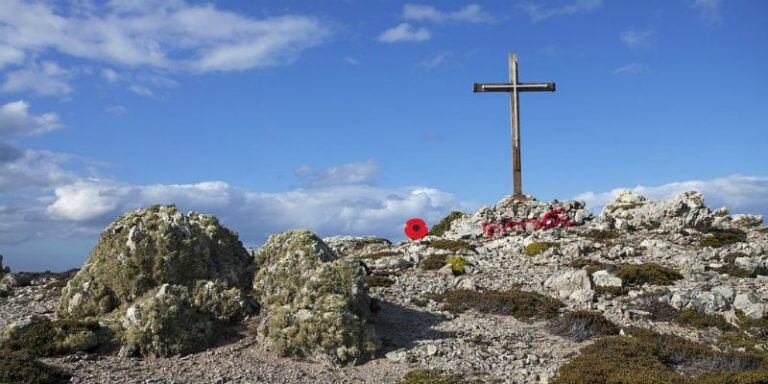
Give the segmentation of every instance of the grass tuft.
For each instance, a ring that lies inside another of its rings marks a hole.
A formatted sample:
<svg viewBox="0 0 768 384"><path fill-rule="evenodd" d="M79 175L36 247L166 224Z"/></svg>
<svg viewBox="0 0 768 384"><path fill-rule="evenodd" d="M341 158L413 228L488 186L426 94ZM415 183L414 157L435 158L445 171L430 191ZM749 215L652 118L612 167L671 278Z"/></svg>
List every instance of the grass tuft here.
<svg viewBox="0 0 768 384"><path fill-rule="evenodd" d="M510 315L522 320L529 320L554 317L558 314L558 310L565 306L562 302L554 298L536 293L514 289L504 291L488 291L480 292L469 290L456 290L433 296L437 300L443 302L443 309L454 313L462 313L469 310L474 310L484 314Z"/></svg>
<svg viewBox="0 0 768 384"><path fill-rule="evenodd" d="M385 276L376 275L366 276L366 284L370 287L388 287L394 285L395 281Z"/></svg>
<svg viewBox="0 0 768 384"><path fill-rule="evenodd" d="M0 351L0 383L50 384L64 383L69 382L70 373L62 369L40 362L30 355L18 352Z"/></svg>
<svg viewBox="0 0 768 384"><path fill-rule="evenodd" d="M459 240L439 239L428 241L427 240L426 245L433 248L450 251L455 253L461 251L466 250L471 251L475 251L475 247L472 245L464 241Z"/></svg>
<svg viewBox="0 0 768 384"><path fill-rule="evenodd" d="M654 263L648 263L644 264L621 264L616 266L616 276L622 279L623 283L628 286L640 286L647 283L653 285L670 285L675 281L684 278L681 274L674 270Z"/></svg>
<svg viewBox="0 0 768 384"><path fill-rule="evenodd" d="M421 263L421 269L426 271L431 270L436 270L442 268L447 263L444 255L435 254L431 254L424 259Z"/></svg>
<svg viewBox="0 0 768 384"><path fill-rule="evenodd" d="M424 369L414 370L406 373L400 384L469 384L469 382L463 379L459 375L447 374L440 370Z"/></svg>
<svg viewBox="0 0 768 384"><path fill-rule="evenodd" d="M708 247L719 248L741 242L745 241L747 236L744 231L732 228L730 229L713 229L707 232L707 234L701 239L700 244Z"/></svg>
<svg viewBox="0 0 768 384"><path fill-rule="evenodd" d="M596 337L615 335L619 333L619 329L615 324L608 320L599 312L587 311L576 311L566 313L556 318L549 323L548 330L554 334L579 342Z"/></svg>
<svg viewBox="0 0 768 384"><path fill-rule="evenodd" d="M463 258L459 256L455 256L445 260L445 262L451 266L452 271L455 276L462 275L465 273L465 268L469 263Z"/></svg>
<svg viewBox="0 0 768 384"><path fill-rule="evenodd" d="M429 230L429 235L439 236L443 236L445 232L449 229L452 222L459 218L464 217L465 213L457 211L453 211L434 226Z"/></svg>
<svg viewBox="0 0 768 384"><path fill-rule="evenodd" d="M700 329L714 327L719 329L722 331L730 331L735 329L735 327L726 321L722 315L711 315L703 313L693 309L688 308L683 310L675 319L676 322L682 325Z"/></svg>

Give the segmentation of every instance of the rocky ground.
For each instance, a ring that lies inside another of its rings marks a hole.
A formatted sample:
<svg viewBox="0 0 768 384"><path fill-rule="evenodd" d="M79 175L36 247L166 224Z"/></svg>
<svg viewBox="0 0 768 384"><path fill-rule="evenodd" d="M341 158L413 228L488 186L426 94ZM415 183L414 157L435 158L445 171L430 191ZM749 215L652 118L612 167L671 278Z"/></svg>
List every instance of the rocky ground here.
<svg viewBox="0 0 768 384"><path fill-rule="evenodd" d="M766 320L768 305L768 231L758 216L729 214L726 209L709 210L698 193L688 193L660 203L627 192L594 217L577 202L516 202L510 198L471 214L455 215L435 233L420 240L396 243L370 237L330 237L301 250L266 247L252 256L261 261L254 285L258 294L248 293L237 277L231 285L263 305L259 313L244 312L212 346L196 350L156 357L168 348L132 345L40 357L43 362L69 370L73 383L400 383L411 370L434 369L477 383L553 383L569 372L559 370L599 337L624 337L637 327L714 347L723 356L732 349L757 356L768 352L768 329L749 334L746 325ZM0 329L29 320L31 314L53 319L68 318L72 305L62 310L59 303L85 300L72 294L77 289L70 284L68 301L62 299L62 289L73 274L8 274L0 280ZM156 281L141 292L127 293L105 309L85 306L103 324L130 324L132 307L147 311L145 291L161 298L155 286L167 281L155 276ZM490 238L482 230L482 222L500 222L505 218L537 218L556 208L568 213L575 225L536 231L532 224ZM340 275L345 287L358 285L353 268L360 261L365 271L365 293L354 291L337 296L306 295L306 291L325 291L325 283L312 276ZM339 329L341 339L318 338L317 343L334 345L331 349L317 350L313 345L294 345L288 329L312 330L318 327ZM704 368L679 361L668 363L669 375L748 370L763 372L763 366ZM300 260L301 269L314 272L291 278L291 284L269 280L291 269L280 269L286 253L317 254ZM608 320L602 334L592 328L562 320L585 309ZM365 358L369 326L381 341L373 355ZM297 302L312 301L311 309L327 315L318 317L306 310L293 310ZM344 314L338 322L317 323L335 311ZM118 333L145 323L146 314L133 325L117 326ZM86 287L99 281L92 266ZM288 322L278 326L279 338L271 337L277 320ZM285 302L284 292L302 292ZM512 292L527 298L522 301L505 295ZM328 303L331 296L341 301ZM292 244L288 238L278 244Z"/></svg>

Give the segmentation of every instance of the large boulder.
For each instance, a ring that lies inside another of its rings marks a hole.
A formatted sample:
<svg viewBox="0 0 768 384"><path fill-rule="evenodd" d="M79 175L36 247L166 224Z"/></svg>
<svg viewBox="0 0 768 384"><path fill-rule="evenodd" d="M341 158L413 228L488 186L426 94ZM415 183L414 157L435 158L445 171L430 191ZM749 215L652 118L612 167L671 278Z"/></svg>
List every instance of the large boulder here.
<svg viewBox="0 0 768 384"><path fill-rule="evenodd" d="M103 315L122 305L127 305L163 284L181 285L192 289L198 280L214 281L228 288L250 289L251 258L239 240L237 234L222 226L215 217L194 212L184 215L174 205L166 206L157 205L124 214L103 231L86 264L68 283L64 289L57 309L59 316L80 318Z"/></svg>
<svg viewBox="0 0 768 384"><path fill-rule="evenodd" d="M286 356L299 356L312 360L336 363L356 362L371 356L380 346L380 341L371 325L366 322L371 317L370 300L364 288L364 270L360 264L341 259L320 239L309 231L289 231L271 236L265 245L256 252L257 273L254 279L254 293L265 309L260 331L270 339L280 354Z"/></svg>
<svg viewBox="0 0 768 384"><path fill-rule="evenodd" d="M194 352L203 349L209 345L215 335L215 323L212 317L198 310L193 304L188 288L184 286L165 284L156 290L150 291L128 308L122 320L122 325L124 329L122 340L125 347L132 349L144 356L154 356L161 357Z"/></svg>
<svg viewBox="0 0 768 384"><path fill-rule="evenodd" d="M604 207L602 213L595 218L595 224L608 229L627 230L632 229L659 230L667 232L674 232L686 228L692 228L704 231L709 230L718 216L704 205L704 200L701 194L695 191L685 192L671 199L658 201L648 200L643 196L628 190L621 190L615 200Z"/></svg>

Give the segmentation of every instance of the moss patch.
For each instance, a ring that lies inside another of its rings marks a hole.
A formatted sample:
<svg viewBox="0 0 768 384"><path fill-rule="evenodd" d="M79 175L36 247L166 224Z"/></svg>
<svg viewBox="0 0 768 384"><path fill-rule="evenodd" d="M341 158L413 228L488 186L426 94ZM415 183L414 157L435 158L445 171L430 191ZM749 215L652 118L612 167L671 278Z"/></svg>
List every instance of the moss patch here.
<svg viewBox="0 0 768 384"><path fill-rule="evenodd" d="M431 254L424 259L421 263L421 269L426 271L431 270L436 270L441 268L447 264L445 255Z"/></svg>
<svg viewBox="0 0 768 384"><path fill-rule="evenodd" d="M480 292L469 290L458 290L450 291L440 295L435 295L435 299L442 302L445 310L456 313L461 313L471 309L482 313L502 315L510 315L522 320L528 320L544 318L552 318L556 316L560 308L565 307L562 302L554 298L536 293L514 289L504 291L488 291Z"/></svg>
<svg viewBox="0 0 768 384"><path fill-rule="evenodd" d="M375 275L365 277L366 282L367 286L372 287L388 287L394 284L395 281L385 276Z"/></svg>
<svg viewBox="0 0 768 384"><path fill-rule="evenodd" d="M469 263L463 258L459 256L455 256L445 260L445 262L451 266L452 271L454 275L463 275L465 272L465 268Z"/></svg>
<svg viewBox="0 0 768 384"><path fill-rule="evenodd" d="M399 256L402 254L400 252L392 251L379 251L381 252L376 252L372 253L362 256L363 259L369 259L374 260L386 257Z"/></svg>
<svg viewBox="0 0 768 384"><path fill-rule="evenodd" d="M718 248L745 241L746 239L746 232L738 229L730 228L732 229L713 229L706 233L706 234L700 241L700 245L716 248Z"/></svg>
<svg viewBox="0 0 768 384"><path fill-rule="evenodd" d="M553 384L629 383L642 384L674 384L713 383L728 384L764 383L768 378L768 365L763 357L757 355L731 351L719 352L677 336L660 334L648 330L632 329L627 331L631 337L617 336L605 337L582 349L580 355L560 367Z"/></svg>
<svg viewBox="0 0 768 384"><path fill-rule="evenodd" d="M608 320L599 312L587 311L575 311L566 313L552 320L547 327L549 331L557 335L569 338L579 342L596 337L615 335L619 333L619 329L615 324Z"/></svg>
<svg viewBox="0 0 768 384"><path fill-rule="evenodd" d="M38 361L29 355L17 352L0 351L0 383L50 384L64 383L69 382L70 374L64 370Z"/></svg>
<svg viewBox="0 0 768 384"><path fill-rule="evenodd" d="M633 286L640 286L647 283L653 285L670 285L675 281L684 278L681 274L674 270L654 263L648 263L644 264L621 264L616 267L615 275L622 279L624 285Z"/></svg>
<svg viewBox="0 0 768 384"><path fill-rule="evenodd" d="M445 231L449 229L452 222L459 218L464 217L465 213L457 211L453 211L434 226L430 230L428 235L441 236L445 233Z"/></svg>
<svg viewBox="0 0 768 384"><path fill-rule="evenodd" d="M535 256L551 248L557 247L558 245L557 243L549 242L534 242L525 246L524 253L528 256Z"/></svg>
<svg viewBox="0 0 768 384"><path fill-rule="evenodd" d="M420 370L415 370L407 372L400 384L469 384L469 382L461 378L461 376L457 375L448 374L438 370L427 370L424 369Z"/></svg>
<svg viewBox="0 0 768 384"><path fill-rule="evenodd" d="M466 250L471 251L475 251L475 247L472 245L464 241L457 240L441 239L426 241L426 245L433 248L450 251L455 253L457 252Z"/></svg>

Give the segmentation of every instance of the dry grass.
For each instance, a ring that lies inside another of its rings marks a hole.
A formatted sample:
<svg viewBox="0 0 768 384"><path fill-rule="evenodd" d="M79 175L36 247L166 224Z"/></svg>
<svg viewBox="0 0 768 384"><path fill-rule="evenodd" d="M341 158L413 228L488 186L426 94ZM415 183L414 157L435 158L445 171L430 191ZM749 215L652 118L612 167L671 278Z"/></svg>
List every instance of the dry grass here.
<svg viewBox="0 0 768 384"><path fill-rule="evenodd" d="M441 236L445 233L445 231L449 229L452 222L461 217L465 215L465 213L457 211L453 211L434 226L430 230L428 235Z"/></svg>
<svg viewBox="0 0 768 384"><path fill-rule="evenodd" d="M366 276L366 284L370 287L388 287L394 285L395 281L385 276L376 275Z"/></svg>
<svg viewBox="0 0 768 384"><path fill-rule="evenodd" d="M444 255L435 254L431 254L421 261L420 265L422 270L428 271L429 270L436 270L442 268L447 263Z"/></svg>
<svg viewBox="0 0 768 384"><path fill-rule="evenodd" d="M33 357L23 353L17 352L0 351L0 383L48 384L52 384L65 383L69 382L70 374L65 370L40 362Z"/></svg>
<svg viewBox="0 0 768 384"><path fill-rule="evenodd" d="M406 373L400 384L469 384L469 382L463 379L458 375L448 374L438 370L431 370L421 369L419 370L414 370Z"/></svg>
<svg viewBox="0 0 768 384"><path fill-rule="evenodd" d="M535 242L529 244L525 246L524 253L528 256L535 256L542 253L547 250L551 248L558 247L558 243L548 242Z"/></svg>
<svg viewBox="0 0 768 384"><path fill-rule="evenodd" d="M433 248L450 251L455 253L461 251L466 250L471 251L475 251L475 247L465 241L457 240L441 239L437 239L426 242L426 245Z"/></svg>
<svg viewBox="0 0 768 384"><path fill-rule="evenodd" d="M648 263L644 264L620 264L616 266L615 274L622 279L624 285L631 286L640 286L647 283L653 285L670 285L675 281L684 278L681 274L674 270L654 263Z"/></svg>
<svg viewBox="0 0 768 384"><path fill-rule="evenodd" d="M541 294L514 289L504 291L488 291L480 292L468 290L456 290L433 296L437 301L442 301L444 310L455 313L460 313L470 310L488 314L505 315L510 315L522 320L529 320L555 317L564 305L561 301Z"/></svg>
<svg viewBox="0 0 768 384"><path fill-rule="evenodd" d="M728 331L733 330L736 328L727 322L723 316L719 315L711 315L700 312L693 309L684 309L675 319L676 322L682 325L700 329L714 327L719 329L722 331Z"/></svg>
<svg viewBox="0 0 768 384"><path fill-rule="evenodd" d="M700 241L701 246L706 246L716 248L718 248L745 241L747 236L745 232L741 230L732 228L730 229L713 229L707 232L705 236Z"/></svg>
<svg viewBox="0 0 768 384"><path fill-rule="evenodd" d="M554 334L565 337L578 342L597 337L615 335L619 333L619 329L615 324L608 320L599 312L587 311L575 311L566 313L552 320L548 325L548 330Z"/></svg>

